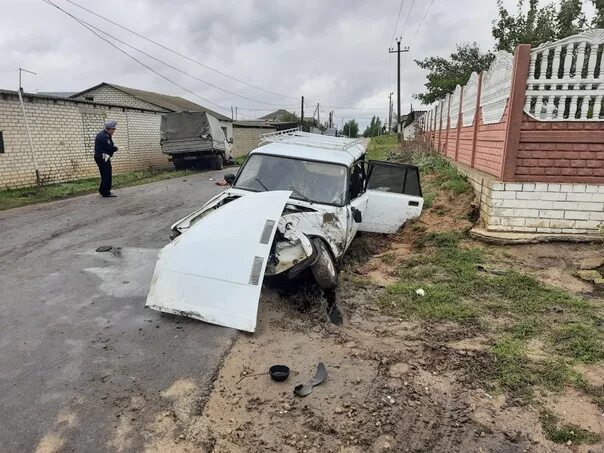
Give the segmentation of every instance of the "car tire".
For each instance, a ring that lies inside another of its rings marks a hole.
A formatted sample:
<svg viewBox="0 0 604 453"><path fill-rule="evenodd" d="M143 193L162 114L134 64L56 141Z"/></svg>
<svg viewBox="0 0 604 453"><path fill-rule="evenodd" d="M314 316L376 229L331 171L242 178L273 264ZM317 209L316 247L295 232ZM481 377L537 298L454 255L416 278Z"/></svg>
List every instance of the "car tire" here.
<svg viewBox="0 0 604 453"><path fill-rule="evenodd" d="M316 239L314 242L318 255L317 262L312 266L311 270L316 281L319 287L323 289L332 289L336 287L338 283L338 270L334 259L322 240Z"/></svg>
<svg viewBox="0 0 604 453"><path fill-rule="evenodd" d="M183 170L187 168L187 163L185 159L183 158L173 158L172 162L176 170Z"/></svg>
<svg viewBox="0 0 604 453"><path fill-rule="evenodd" d="M220 153L215 156L213 164L213 169L216 170L223 170L224 166L224 158L223 154Z"/></svg>

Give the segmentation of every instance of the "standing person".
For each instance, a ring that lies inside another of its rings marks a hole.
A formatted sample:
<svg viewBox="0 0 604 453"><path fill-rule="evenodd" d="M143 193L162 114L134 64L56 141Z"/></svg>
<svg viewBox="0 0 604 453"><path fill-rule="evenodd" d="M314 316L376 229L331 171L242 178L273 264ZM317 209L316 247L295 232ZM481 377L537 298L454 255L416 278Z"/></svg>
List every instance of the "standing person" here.
<svg viewBox="0 0 604 453"><path fill-rule="evenodd" d="M118 149L113 142L112 137L115 132L117 124L116 120L107 120L104 129L97 134L95 139L94 156L95 161L99 169L101 180L99 188L100 195L104 197L113 197L117 196L111 193L112 177L112 167L110 159Z"/></svg>

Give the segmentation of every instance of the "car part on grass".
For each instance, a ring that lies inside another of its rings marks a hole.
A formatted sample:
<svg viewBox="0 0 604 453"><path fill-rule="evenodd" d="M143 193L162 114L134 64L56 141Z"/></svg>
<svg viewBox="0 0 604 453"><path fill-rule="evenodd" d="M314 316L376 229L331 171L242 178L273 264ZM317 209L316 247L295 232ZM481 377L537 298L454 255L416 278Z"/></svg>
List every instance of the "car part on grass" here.
<svg viewBox="0 0 604 453"><path fill-rule="evenodd" d="M274 365L269 368L269 372L271 379L277 382L281 382L285 381L289 377L290 371L289 367L282 365Z"/></svg>
<svg viewBox="0 0 604 453"><path fill-rule="evenodd" d="M105 246L101 246L96 249L96 252L106 252L111 251L113 247L111 246L107 246L107 245Z"/></svg>
<svg viewBox="0 0 604 453"><path fill-rule="evenodd" d="M294 394L297 396L304 397L312 393L314 387L321 384L326 378L328 374L325 366L323 362L319 362L315 375L308 384L301 384L297 385L294 389Z"/></svg>

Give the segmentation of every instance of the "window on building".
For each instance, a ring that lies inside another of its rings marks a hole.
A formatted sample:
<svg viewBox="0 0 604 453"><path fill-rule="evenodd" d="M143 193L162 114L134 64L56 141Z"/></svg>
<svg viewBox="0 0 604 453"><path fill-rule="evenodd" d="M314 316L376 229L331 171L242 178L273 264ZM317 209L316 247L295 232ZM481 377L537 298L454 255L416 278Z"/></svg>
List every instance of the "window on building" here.
<svg viewBox="0 0 604 453"><path fill-rule="evenodd" d="M92 96L85 96L85 100L90 101L94 101L94 97Z"/></svg>
<svg viewBox="0 0 604 453"><path fill-rule="evenodd" d="M0 131L0 153L4 153L5 151L3 137L3 133L4 132Z"/></svg>

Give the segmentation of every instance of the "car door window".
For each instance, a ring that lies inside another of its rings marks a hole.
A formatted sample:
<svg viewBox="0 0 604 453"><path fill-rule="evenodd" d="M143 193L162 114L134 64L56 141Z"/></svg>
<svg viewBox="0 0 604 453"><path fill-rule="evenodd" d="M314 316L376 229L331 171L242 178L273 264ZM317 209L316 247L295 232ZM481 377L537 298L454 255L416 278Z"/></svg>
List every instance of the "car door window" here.
<svg viewBox="0 0 604 453"><path fill-rule="evenodd" d="M396 193L420 197L422 196L421 187L418 168L414 166L378 161L370 161L367 189Z"/></svg>
<svg viewBox="0 0 604 453"><path fill-rule="evenodd" d="M361 195L364 191L365 183L365 170L362 162L357 162L352 168L350 176L349 197L351 201Z"/></svg>

